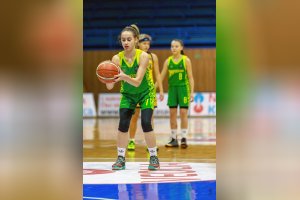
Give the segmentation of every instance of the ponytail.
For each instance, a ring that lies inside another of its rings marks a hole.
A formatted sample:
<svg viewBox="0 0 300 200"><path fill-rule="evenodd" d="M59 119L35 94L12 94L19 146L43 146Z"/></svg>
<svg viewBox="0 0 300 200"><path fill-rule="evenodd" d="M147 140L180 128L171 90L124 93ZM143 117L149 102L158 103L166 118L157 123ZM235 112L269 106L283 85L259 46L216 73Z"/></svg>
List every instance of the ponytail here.
<svg viewBox="0 0 300 200"><path fill-rule="evenodd" d="M134 24L132 24L128 27L132 27L130 28L134 29L135 32L134 35L136 37L139 39L140 32L138 26Z"/></svg>

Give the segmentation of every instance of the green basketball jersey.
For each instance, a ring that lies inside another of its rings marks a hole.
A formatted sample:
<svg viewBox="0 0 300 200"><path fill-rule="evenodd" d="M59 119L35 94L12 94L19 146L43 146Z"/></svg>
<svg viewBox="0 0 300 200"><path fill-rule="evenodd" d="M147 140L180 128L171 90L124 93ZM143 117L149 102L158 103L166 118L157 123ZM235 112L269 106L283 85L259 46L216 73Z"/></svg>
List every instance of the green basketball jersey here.
<svg viewBox="0 0 300 200"><path fill-rule="evenodd" d="M168 72L169 76L168 81L169 86L178 86L189 85L189 82L186 69L186 56L184 55L182 55L181 59L177 62L176 63L173 59L173 55L168 58Z"/></svg>
<svg viewBox="0 0 300 200"><path fill-rule="evenodd" d="M154 87L153 79L151 77L150 70L147 66L147 69L144 76L142 81L139 87L136 87L124 81L121 81L121 88L120 92L123 93L136 94L141 93L148 90L152 91ZM124 52L125 51L119 52L119 54L118 55L120 59L120 67L123 72L133 78L135 78L138 70L140 56L143 51L138 49L136 49L136 53L132 63L128 64L125 59Z"/></svg>

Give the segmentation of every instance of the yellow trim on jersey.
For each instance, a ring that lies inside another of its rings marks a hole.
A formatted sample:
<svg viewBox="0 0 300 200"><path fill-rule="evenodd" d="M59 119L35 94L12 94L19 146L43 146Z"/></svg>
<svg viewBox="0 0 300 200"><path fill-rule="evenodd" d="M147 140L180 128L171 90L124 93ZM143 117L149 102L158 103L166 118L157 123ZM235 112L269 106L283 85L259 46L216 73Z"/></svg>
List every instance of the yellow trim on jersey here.
<svg viewBox="0 0 300 200"><path fill-rule="evenodd" d="M183 55L182 57L183 61L183 63L185 70L187 69L186 64L186 60L187 56Z"/></svg>
<svg viewBox="0 0 300 200"><path fill-rule="evenodd" d="M122 58L127 66L128 67L130 68L133 67L134 64L136 59L137 59L137 63L139 66L140 56L142 52L142 50L137 49L134 51L136 51L132 62L130 65L126 60L124 52L125 51L119 52L120 65L121 67L122 62Z"/></svg>
<svg viewBox="0 0 300 200"><path fill-rule="evenodd" d="M139 66L140 62L140 57L143 51L139 49L136 49L135 58L137 58L137 63Z"/></svg>
<svg viewBox="0 0 300 200"><path fill-rule="evenodd" d="M172 56L171 55L168 59L168 67L170 64L171 60Z"/></svg>
<svg viewBox="0 0 300 200"><path fill-rule="evenodd" d="M180 64L178 63L182 61L181 60L185 57L187 57L185 55L181 55L181 58L177 60L179 61L175 62L174 57L172 55L171 58L174 64L177 64L175 65Z"/></svg>

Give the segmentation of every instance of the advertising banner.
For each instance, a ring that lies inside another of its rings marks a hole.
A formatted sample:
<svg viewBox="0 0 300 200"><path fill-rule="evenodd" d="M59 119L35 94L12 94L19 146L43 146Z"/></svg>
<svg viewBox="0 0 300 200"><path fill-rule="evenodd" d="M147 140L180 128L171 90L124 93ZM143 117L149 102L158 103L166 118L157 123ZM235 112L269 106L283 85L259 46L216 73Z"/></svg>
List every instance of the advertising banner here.
<svg viewBox="0 0 300 200"><path fill-rule="evenodd" d="M212 92L214 93L194 93L194 101L190 103L189 112L189 116L216 116L216 93ZM119 106L121 95L122 94L116 93L107 93L105 94L99 94L98 111L98 116L119 116ZM157 107L154 111L154 116L158 116L167 117L169 116L169 108L167 104L168 96L167 92L166 94L165 92L164 99L162 102L158 100L157 103ZM159 95L157 93L157 100Z"/></svg>
<svg viewBox="0 0 300 200"><path fill-rule="evenodd" d="M83 117L96 117L96 111L94 97L92 93L84 93L83 96Z"/></svg>

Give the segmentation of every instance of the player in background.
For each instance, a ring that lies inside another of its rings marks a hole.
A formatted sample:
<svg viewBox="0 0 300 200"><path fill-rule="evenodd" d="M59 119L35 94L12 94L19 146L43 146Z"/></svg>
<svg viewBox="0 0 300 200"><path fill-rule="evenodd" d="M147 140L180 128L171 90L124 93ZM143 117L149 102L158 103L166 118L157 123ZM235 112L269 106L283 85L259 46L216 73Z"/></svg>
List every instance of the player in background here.
<svg viewBox="0 0 300 200"><path fill-rule="evenodd" d="M159 90L159 100L163 102L164 96L163 88L162 84L161 75L159 69L158 59L156 55L157 54L152 53L149 51L152 39L150 35L146 34L140 34L139 39L138 48L148 53L149 59L149 67L148 65L151 80L153 81L153 71L154 71L156 82L156 86L158 86ZM139 117L140 111L140 106L139 104L136 108L135 112L131 120L129 130L129 142L127 146L128 151L129 150L135 150L135 136L137 128L137 122ZM153 88L153 93L156 98L156 87ZM157 105L157 101L155 97L155 108ZM153 116L152 118L152 124L153 122Z"/></svg>
<svg viewBox="0 0 300 200"><path fill-rule="evenodd" d="M171 43L171 47L172 55L165 60L162 71L161 76L163 80L168 71L168 105L170 109L170 117L171 137L171 141L164 146L169 147L178 147L177 132L177 110L179 105L180 110L180 114L181 128L180 132L181 136L181 148L187 148L187 144L188 124L188 112L189 104L193 101L194 85L194 81L192 71L192 65L190 59L183 53L183 49L184 45L182 40L177 39L173 39Z"/></svg>

